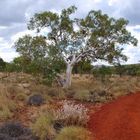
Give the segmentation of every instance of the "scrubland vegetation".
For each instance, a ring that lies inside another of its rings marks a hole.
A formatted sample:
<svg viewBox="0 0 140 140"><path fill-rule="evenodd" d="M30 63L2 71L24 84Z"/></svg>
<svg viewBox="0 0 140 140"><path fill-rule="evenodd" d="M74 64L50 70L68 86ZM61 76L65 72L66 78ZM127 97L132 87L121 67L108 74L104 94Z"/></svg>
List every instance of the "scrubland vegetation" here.
<svg viewBox="0 0 140 140"><path fill-rule="evenodd" d="M71 19L71 15L76 11L76 7L72 6L67 9L63 9L60 16L58 13L46 12L35 14L33 18L28 22L28 30L36 30L39 34L42 28L49 28L50 30L47 36L41 35L33 36L27 35L18 39L15 43L14 47L20 55L11 62L7 63L0 59L0 122L0 139L5 140L15 139L18 140L94 140L94 134L90 132L87 126L90 116L90 111L94 112L103 104L110 102L122 96L132 94L137 91L140 91L140 65L121 65L119 61L128 60L126 56L121 53L123 49L116 46L116 41L118 45L127 44L137 45L137 41L126 29L128 22L124 19L121 18L117 20L108 16L100 11L90 11L84 19ZM92 64L99 59L107 61L112 66L96 66ZM74 31L75 23L77 26L78 30Z"/></svg>
<svg viewBox="0 0 140 140"><path fill-rule="evenodd" d="M140 77L136 76L128 76L130 75L120 77L119 75L110 76L106 78L104 82L98 76L98 78L88 74L83 74L81 75L77 74L73 75L72 86L68 89L63 88L55 85L51 87L43 84L42 85L40 81L36 81L36 78L30 75L22 73L9 73L7 77L5 75L8 73L1 73L1 78L6 77L0 81L0 86L1 90L0 95L0 123L3 124L6 122L12 123L17 122L21 125L25 126L31 130L33 135L38 138L42 140L48 139L52 140L54 139L58 140L62 140L68 138L68 140L73 138L83 140L86 138L88 140L89 135L88 129L86 130L87 123L89 119L89 112L94 110L94 106L103 104L109 102L118 98L125 95L132 94L136 91L140 91Z"/></svg>

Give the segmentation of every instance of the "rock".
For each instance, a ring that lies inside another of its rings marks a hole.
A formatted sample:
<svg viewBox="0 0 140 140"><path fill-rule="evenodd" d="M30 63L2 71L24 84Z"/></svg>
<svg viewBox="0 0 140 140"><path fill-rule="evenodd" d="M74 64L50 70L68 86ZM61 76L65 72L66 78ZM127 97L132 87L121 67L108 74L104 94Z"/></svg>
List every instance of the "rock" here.
<svg viewBox="0 0 140 140"><path fill-rule="evenodd" d="M29 88L30 86L30 84L29 83L25 83L23 84L22 84L24 88Z"/></svg>
<svg viewBox="0 0 140 140"><path fill-rule="evenodd" d="M0 134L0 140L14 140L6 134Z"/></svg>
<svg viewBox="0 0 140 140"><path fill-rule="evenodd" d="M37 140L37 137L33 136L31 130L25 127L19 123L15 122L6 122L8 123L4 123L0 128L0 140Z"/></svg>
<svg viewBox="0 0 140 140"><path fill-rule="evenodd" d="M54 123L53 128L54 126L54 128L58 133L64 126L64 121L62 120L55 120Z"/></svg>
<svg viewBox="0 0 140 140"><path fill-rule="evenodd" d="M31 93L31 91L27 89L24 89L24 92L26 95L30 95Z"/></svg>
<svg viewBox="0 0 140 140"><path fill-rule="evenodd" d="M35 95L30 96L27 102L28 105L32 105L39 106L42 104L44 104L44 98L41 96L43 95L37 94Z"/></svg>
<svg viewBox="0 0 140 140"><path fill-rule="evenodd" d="M17 84L19 88L20 87L23 88L23 84L19 83L21 84Z"/></svg>

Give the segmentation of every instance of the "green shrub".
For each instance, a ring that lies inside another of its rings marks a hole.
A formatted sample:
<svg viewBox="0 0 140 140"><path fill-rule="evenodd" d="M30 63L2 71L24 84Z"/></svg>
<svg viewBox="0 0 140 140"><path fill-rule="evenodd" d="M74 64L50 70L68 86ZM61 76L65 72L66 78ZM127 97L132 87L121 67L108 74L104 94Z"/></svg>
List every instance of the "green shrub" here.
<svg viewBox="0 0 140 140"><path fill-rule="evenodd" d="M71 127L66 127L62 129L60 133L57 135L55 140L91 140L91 135L89 131L88 131L84 128L80 127L70 126Z"/></svg>
<svg viewBox="0 0 140 140"><path fill-rule="evenodd" d="M73 98L75 96L76 92L74 91L75 90L69 89L64 92L66 92L65 95L67 98Z"/></svg>
<svg viewBox="0 0 140 140"><path fill-rule="evenodd" d="M53 127L53 120L51 116L47 116L44 114L43 114L39 116L34 124L32 124L32 127L31 125L33 131L35 134L36 135L41 139L39 140L49 139L53 139L55 135L55 129Z"/></svg>
<svg viewBox="0 0 140 140"><path fill-rule="evenodd" d="M59 98L64 99L65 97L65 91L64 93L63 89L59 88L51 88L48 90L48 94L46 94L52 98L54 98L61 99Z"/></svg>
<svg viewBox="0 0 140 140"><path fill-rule="evenodd" d="M89 100L89 96L90 94L89 90L79 90L75 93L74 98L75 99L82 101L88 101Z"/></svg>
<svg viewBox="0 0 140 140"><path fill-rule="evenodd" d="M52 88L48 90L48 96L53 97L59 97L59 90L55 88Z"/></svg>
<svg viewBox="0 0 140 140"><path fill-rule="evenodd" d="M27 99L27 95L23 93L20 93L16 95L16 100L23 101L25 101Z"/></svg>
<svg viewBox="0 0 140 140"><path fill-rule="evenodd" d="M6 107L8 106L4 106L0 108L0 119L1 121L5 121L10 118L12 117L12 113L9 109L9 108Z"/></svg>

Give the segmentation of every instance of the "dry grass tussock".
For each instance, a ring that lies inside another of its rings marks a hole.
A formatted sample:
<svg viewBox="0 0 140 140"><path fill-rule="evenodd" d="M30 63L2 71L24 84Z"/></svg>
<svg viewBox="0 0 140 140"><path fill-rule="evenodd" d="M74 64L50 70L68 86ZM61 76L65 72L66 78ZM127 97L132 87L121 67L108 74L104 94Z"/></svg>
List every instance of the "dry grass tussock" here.
<svg viewBox="0 0 140 140"><path fill-rule="evenodd" d="M17 106L15 102L8 98L8 94L6 86L5 86L1 84L0 85L0 121L6 121L6 120L11 118L13 116L13 112L16 110Z"/></svg>
<svg viewBox="0 0 140 140"><path fill-rule="evenodd" d="M108 78L103 84L99 79L94 78L92 75L73 75L72 80L72 87L66 90L67 89L63 89L60 87L49 87L45 85L36 82L35 78L30 75L21 73L11 73L8 75L5 73L0 73L0 121L4 121L13 117L14 112L18 107L19 103L26 105L26 102L29 97L35 94L41 94L44 98L46 102L44 103L49 105L50 106L51 105L47 103L54 101L53 100L65 99L69 98L78 100L82 102L85 101L90 101L91 97L92 97L94 102L95 98L94 95L91 95L92 91L101 91L105 90L107 94L111 95L114 97L111 99L124 95L138 91L140 91L140 77L125 76L121 77L117 76ZM107 98L110 97L105 95L105 97L97 96L96 97L96 102L103 102L110 101L111 98ZM7 77L4 76L6 75ZM4 77L3 79L1 78ZM41 105L44 106L46 105Z"/></svg>
<svg viewBox="0 0 140 140"><path fill-rule="evenodd" d="M89 132L82 127L85 127L89 118L88 111L86 107L87 102L90 102L94 103L98 102L103 103L111 100L120 96L135 92L140 90L140 77L123 76L123 77L116 76L114 77L106 78L104 82L100 81L101 80L95 78L91 75L73 75L72 80L72 86L68 89L64 89L57 86L49 87L38 82L35 78L30 75L25 74L21 73L11 73L8 75L4 73L0 73L0 123L5 121L14 119L21 120L22 123L32 128L32 131L41 139L49 138L47 139L53 138L59 140L65 139L69 137L69 140L79 139L80 140L90 140L89 136ZM38 95L38 94L42 96L45 101L39 106L31 106L27 105L28 99L33 95ZM52 116L48 117L49 112ZM84 106L83 102L86 102ZM34 124L31 127L30 124ZM21 112L17 111L21 110Z"/></svg>
<svg viewBox="0 0 140 140"><path fill-rule="evenodd" d="M73 126L69 126L71 127L67 127L63 128L61 132L57 135L55 140L89 140L93 140L93 138L91 139L91 133L87 130L85 128Z"/></svg>

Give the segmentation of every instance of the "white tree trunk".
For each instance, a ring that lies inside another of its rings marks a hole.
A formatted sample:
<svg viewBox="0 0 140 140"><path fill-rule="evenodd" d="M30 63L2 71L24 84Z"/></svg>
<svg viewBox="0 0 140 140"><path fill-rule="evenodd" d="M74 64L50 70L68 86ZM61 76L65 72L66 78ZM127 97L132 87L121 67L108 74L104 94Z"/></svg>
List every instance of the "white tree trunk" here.
<svg viewBox="0 0 140 140"><path fill-rule="evenodd" d="M73 68L72 64L68 63L67 66L66 72L66 76L65 87L67 88L71 86L71 80L72 68Z"/></svg>

